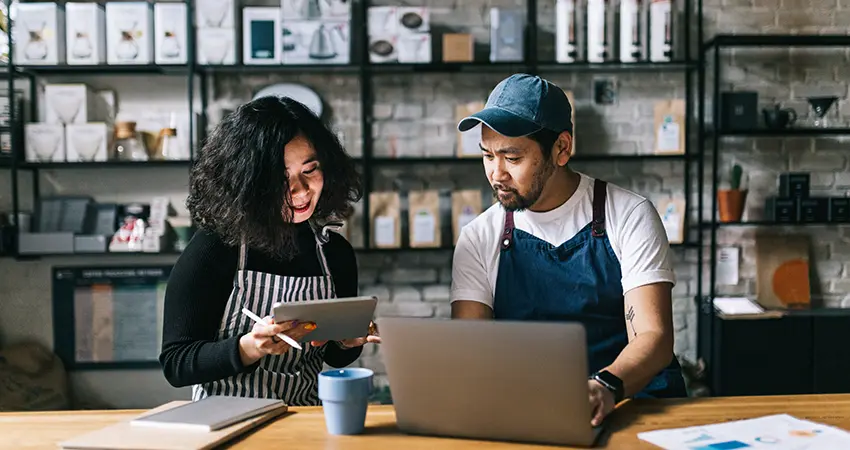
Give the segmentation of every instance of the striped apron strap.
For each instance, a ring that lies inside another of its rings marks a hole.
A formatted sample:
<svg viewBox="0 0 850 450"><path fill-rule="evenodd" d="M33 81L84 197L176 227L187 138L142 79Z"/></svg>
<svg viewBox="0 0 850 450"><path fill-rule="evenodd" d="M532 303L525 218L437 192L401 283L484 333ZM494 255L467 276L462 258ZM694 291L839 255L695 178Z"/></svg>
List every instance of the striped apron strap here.
<svg viewBox="0 0 850 450"><path fill-rule="evenodd" d="M247 246L244 238L240 242L238 265L238 272L244 271L247 263ZM237 280L240 287L244 287L243 284L243 278L241 274L237 273Z"/></svg>
<svg viewBox="0 0 850 450"><path fill-rule="evenodd" d="M316 252L321 266L324 279L317 288L319 291L320 298L332 298L336 297L335 288L325 254L322 246L329 240L324 229L318 230L314 223L313 229L316 242Z"/></svg>

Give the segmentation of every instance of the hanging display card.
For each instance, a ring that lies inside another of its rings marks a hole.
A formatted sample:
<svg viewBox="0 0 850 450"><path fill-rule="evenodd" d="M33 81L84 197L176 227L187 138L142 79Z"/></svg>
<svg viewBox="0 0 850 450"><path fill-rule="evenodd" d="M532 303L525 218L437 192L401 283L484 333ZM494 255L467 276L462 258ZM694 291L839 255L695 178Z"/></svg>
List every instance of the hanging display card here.
<svg viewBox="0 0 850 450"><path fill-rule="evenodd" d="M53 303L54 343L55 351L68 369L159 367L158 358L161 346L163 306L166 286L171 270L170 266L121 267L58 267L53 269Z"/></svg>

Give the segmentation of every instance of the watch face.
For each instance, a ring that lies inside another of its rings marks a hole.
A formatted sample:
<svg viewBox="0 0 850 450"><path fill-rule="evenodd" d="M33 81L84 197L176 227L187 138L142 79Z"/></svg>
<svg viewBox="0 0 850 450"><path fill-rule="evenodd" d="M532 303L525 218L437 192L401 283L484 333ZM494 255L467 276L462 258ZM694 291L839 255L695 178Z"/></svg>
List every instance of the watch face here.
<svg viewBox="0 0 850 450"><path fill-rule="evenodd" d="M617 389L622 389L622 382L619 378L607 371L603 371L596 374L599 378L608 384Z"/></svg>
<svg viewBox="0 0 850 450"><path fill-rule="evenodd" d="M605 371L601 371L595 375L596 378L606 385L605 387L612 391L615 397L615 401L618 402L622 400L623 394L623 382L617 377L609 372Z"/></svg>

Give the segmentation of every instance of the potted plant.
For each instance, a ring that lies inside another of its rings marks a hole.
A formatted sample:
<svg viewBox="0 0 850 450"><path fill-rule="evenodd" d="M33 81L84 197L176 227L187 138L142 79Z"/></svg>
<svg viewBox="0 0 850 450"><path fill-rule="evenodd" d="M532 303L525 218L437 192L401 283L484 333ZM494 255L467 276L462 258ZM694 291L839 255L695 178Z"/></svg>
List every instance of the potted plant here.
<svg viewBox="0 0 850 450"><path fill-rule="evenodd" d="M747 195L747 190L742 188L742 180L743 172L742 167L738 164L734 164L730 173L730 178L729 189L722 189L718 190L718 204L720 219L721 222L740 222L742 217Z"/></svg>

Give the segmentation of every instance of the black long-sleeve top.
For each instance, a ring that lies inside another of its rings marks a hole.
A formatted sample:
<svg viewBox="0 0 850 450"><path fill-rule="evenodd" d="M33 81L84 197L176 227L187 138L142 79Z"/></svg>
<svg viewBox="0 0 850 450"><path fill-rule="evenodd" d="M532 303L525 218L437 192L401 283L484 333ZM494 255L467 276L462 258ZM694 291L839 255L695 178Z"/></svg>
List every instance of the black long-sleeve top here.
<svg viewBox="0 0 850 450"><path fill-rule="evenodd" d="M159 358L165 377L172 386L180 387L220 380L240 373L254 371L260 362L245 367L241 360L239 350L239 335L223 340L216 340L226 304L234 285L234 279L238 266L239 248L227 246L216 234L202 230L195 234L173 268L169 278L165 296L162 348ZM297 226L298 255L292 260L279 260L257 251L248 250L246 269L285 276L321 276L323 271L316 250L314 233L306 222ZM357 262L353 248L342 236L331 232L329 241L323 247L337 297L356 297L358 289ZM362 346L344 350L334 344L328 344L324 356L325 362L332 367L345 367L360 357Z"/></svg>

